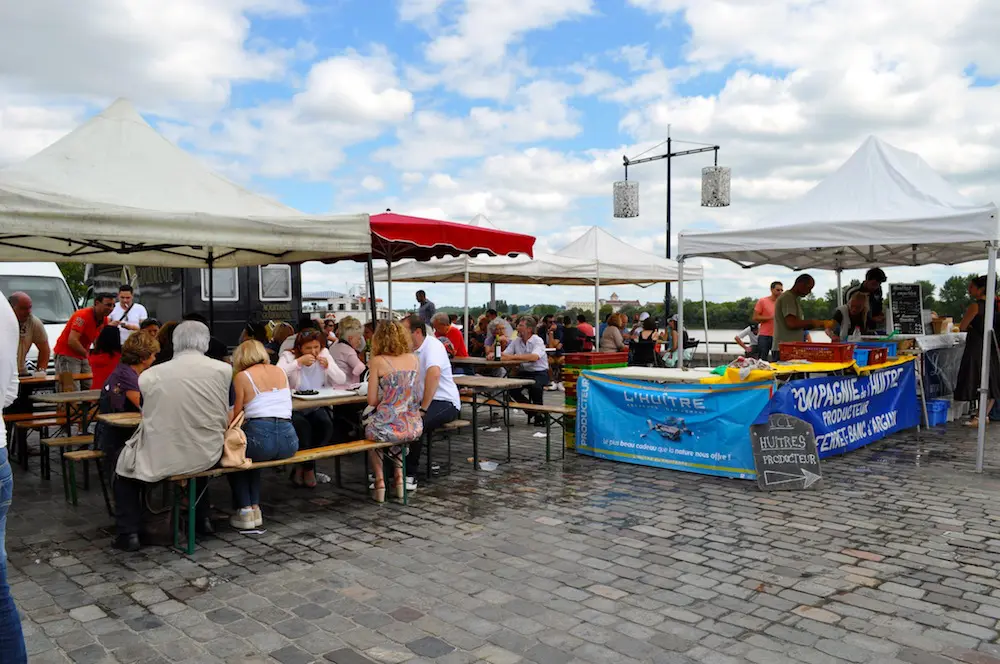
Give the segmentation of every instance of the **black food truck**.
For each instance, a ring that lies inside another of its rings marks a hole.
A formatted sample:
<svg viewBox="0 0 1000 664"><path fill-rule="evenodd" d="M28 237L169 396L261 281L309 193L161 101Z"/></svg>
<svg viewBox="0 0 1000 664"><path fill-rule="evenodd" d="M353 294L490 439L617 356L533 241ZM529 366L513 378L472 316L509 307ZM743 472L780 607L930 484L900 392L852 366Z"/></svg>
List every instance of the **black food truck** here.
<svg viewBox="0 0 1000 664"><path fill-rule="evenodd" d="M214 268L214 336L231 347L235 347L247 321L286 321L295 324L301 313L301 268L297 265L274 264L256 267ZM209 319L209 270L192 268L143 267L100 264L88 264L86 269L87 299L90 303L95 294L101 292L117 293L120 286L126 283L133 287L136 302L144 306L149 316L163 323L180 320L186 315L199 314Z"/></svg>

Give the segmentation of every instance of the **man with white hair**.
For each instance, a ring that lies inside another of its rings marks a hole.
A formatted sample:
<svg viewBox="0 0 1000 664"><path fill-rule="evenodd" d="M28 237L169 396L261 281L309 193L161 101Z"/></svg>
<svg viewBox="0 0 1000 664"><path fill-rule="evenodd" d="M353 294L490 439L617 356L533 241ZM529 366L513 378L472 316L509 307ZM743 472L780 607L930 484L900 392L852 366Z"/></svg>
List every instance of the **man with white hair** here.
<svg viewBox="0 0 1000 664"><path fill-rule="evenodd" d="M186 321L177 326L172 337L174 352L172 360L145 370L138 379L142 400L142 422L125 446L117 462L115 484L117 536L113 546L130 552L138 549L142 510L142 493L147 483L154 483L171 476L199 472L215 466L221 456L229 417L232 367L226 363L206 357L211 338L208 327L199 321ZM208 518L208 499L197 504L197 531L202 534L211 534L213 530Z"/></svg>
<svg viewBox="0 0 1000 664"><path fill-rule="evenodd" d="M446 313L437 313L429 320L434 331L434 336L444 343L445 338L450 343L449 356L463 358L469 355L463 336L462 331L452 323L450 316ZM447 350L449 344L445 344Z"/></svg>

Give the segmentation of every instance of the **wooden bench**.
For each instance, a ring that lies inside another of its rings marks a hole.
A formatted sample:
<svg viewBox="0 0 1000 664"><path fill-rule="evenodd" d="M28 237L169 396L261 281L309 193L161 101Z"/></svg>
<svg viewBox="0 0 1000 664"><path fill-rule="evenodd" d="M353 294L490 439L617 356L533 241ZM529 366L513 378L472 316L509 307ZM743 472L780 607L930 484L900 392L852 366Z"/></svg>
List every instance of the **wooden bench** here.
<svg viewBox="0 0 1000 664"><path fill-rule="evenodd" d="M546 443L546 462L551 461L551 426L552 422L559 424L565 433L566 427L566 417L576 417L577 410L575 406L559 405L540 405L514 401L509 401L509 408L520 410L530 415L541 415L545 417ZM502 408L504 404L494 399L489 399L482 401L477 401L477 405L483 405ZM472 403L472 398L464 396L460 398L463 403ZM565 445L560 445L561 452L560 459L565 457Z"/></svg>
<svg viewBox="0 0 1000 664"><path fill-rule="evenodd" d="M84 435L66 436L51 438L41 438L40 444L45 453L40 453L41 475L43 479L49 480L51 476L51 463L50 450L55 448L60 450L60 460L63 473L64 489L66 489L66 466L64 456L67 448L92 445L95 437L89 433ZM89 489L89 473L85 478L85 489ZM67 501L69 498L69 491L65 490Z"/></svg>
<svg viewBox="0 0 1000 664"><path fill-rule="evenodd" d="M64 462L64 472L68 472L68 483L72 505L77 506L76 462L84 462L84 473L88 472L86 464L90 461L96 461L97 471L105 504L109 514L114 518L114 513L109 496L107 483L104 474L103 464L101 462L105 455L103 451L89 449L69 451L63 454ZM85 489L87 484L85 479Z"/></svg>
<svg viewBox="0 0 1000 664"><path fill-rule="evenodd" d="M55 411L40 411L42 412L22 413L3 416L5 423L12 426L8 426L9 438L8 442L15 453L18 461L24 470L28 470L28 434L32 431L39 431L41 436L45 437L49 435L49 428L62 427L67 425L66 419Z"/></svg>
<svg viewBox="0 0 1000 664"><path fill-rule="evenodd" d="M197 489L198 479L208 480L235 472L272 468L337 457L393 447L398 443L362 440L305 450L301 450L291 457L284 459L258 462L242 469L216 467L200 472L169 477L167 481L175 483L172 518L174 547L179 547L180 525L180 506L183 487L187 486L188 519L186 553L191 556L194 552L195 543L196 507L199 500L204 497L205 490L199 495ZM406 477L406 453L401 455L403 476ZM404 481L403 504L408 505L408 496Z"/></svg>
<svg viewBox="0 0 1000 664"><path fill-rule="evenodd" d="M441 432L448 445L449 474L452 457L451 438L451 433L458 431L471 425L471 422L463 419L457 419L446 423L437 428L433 433ZM429 482L432 477L432 453L433 439L432 435L425 436L426 446L426 478ZM415 474L419 472L419 469L414 469Z"/></svg>

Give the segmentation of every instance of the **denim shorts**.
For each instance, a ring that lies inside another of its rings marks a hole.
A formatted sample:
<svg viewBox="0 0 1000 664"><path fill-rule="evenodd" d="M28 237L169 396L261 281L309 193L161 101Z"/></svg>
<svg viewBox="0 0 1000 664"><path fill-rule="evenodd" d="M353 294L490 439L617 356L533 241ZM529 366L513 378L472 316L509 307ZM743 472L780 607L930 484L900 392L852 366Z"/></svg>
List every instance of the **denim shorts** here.
<svg viewBox="0 0 1000 664"><path fill-rule="evenodd" d="M247 439L247 457L255 461L265 461L283 459L293 456L298 450L298 437L290 420L286 420L270 418L255 418L246 420L243 426Z"/></svg>

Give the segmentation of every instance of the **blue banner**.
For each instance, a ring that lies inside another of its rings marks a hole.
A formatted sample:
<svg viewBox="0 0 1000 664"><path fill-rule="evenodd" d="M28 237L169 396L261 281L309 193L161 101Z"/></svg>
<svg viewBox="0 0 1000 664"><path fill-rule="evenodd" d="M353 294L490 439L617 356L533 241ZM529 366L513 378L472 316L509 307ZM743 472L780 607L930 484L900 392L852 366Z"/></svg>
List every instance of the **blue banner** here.
<svg viewBox="0 0 1000 664"><path fill-rule="evenodd" d="M900 365L875 371L863 376L829 376L788 382L777 391L768 410L757 421L764 422L768 413L783 413L797 416L813 425L820 459L845 453L872 443L892 433L917 426L920 422L920 410L917 398L914 361Z"/></svg>
<svg viewBox="0 0 1000 664"><path fill-rule="evenodd" d="M734 385L665 385L652 382L616 378L585 370L578 379L577 406L576 452L583 454L631 463L713 475L751 479L756 477L748 427L767 405L773 386L771 381Z"/></svg>

